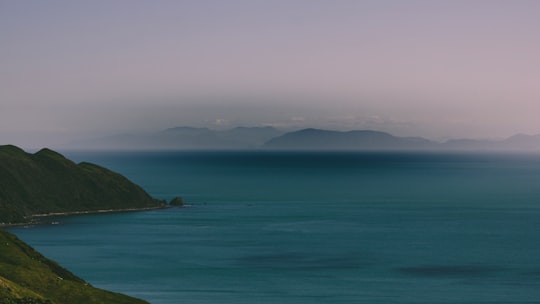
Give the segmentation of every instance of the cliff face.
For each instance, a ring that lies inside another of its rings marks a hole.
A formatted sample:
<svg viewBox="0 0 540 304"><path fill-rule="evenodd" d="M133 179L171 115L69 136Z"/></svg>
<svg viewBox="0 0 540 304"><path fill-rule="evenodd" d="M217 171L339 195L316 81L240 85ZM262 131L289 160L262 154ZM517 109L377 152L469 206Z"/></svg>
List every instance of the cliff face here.
<svg viewBox="0 0 540 304"><path fill-rule="evenodd" d="M161 206L163 202L154 199L140 187L134 184L121 175L96 165L88 163L76 164L57 153L48 149L43 149L34 154L29 154L14 146L0 146L0 223L18 223L28 221L31 216L37 214L93 211L152 208Z"/></svg>
<svg viewBox="0 0 540 304"><path fill-rule="evenodd" d="M95 288L54 262L46 258L13 235L0 229L0 304L9 303L65 304L84 303L148 304L147 302L124 295Z"/></svg>

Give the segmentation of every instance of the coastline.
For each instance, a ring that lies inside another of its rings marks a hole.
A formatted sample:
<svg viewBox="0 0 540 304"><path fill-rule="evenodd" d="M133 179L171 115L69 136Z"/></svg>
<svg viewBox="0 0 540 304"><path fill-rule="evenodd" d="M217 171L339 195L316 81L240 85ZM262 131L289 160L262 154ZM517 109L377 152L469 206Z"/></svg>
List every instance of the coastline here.
<svg viewBox="0 0 540 304"><path fill-rule="evenodd" d="M8 227L12 227L34 225L46 225L52 223L38 220L36 219L47 219L45 218L60 216L58 217L77 215L103 214L112 213L139 212L171 208L172 206L165 204L161 206L150 207L136 208L110 209L105 209L82 211L57 212L46 213L29 215L27 218L30 220L26 222L14 223L0 223L0 228Z"/></svg>

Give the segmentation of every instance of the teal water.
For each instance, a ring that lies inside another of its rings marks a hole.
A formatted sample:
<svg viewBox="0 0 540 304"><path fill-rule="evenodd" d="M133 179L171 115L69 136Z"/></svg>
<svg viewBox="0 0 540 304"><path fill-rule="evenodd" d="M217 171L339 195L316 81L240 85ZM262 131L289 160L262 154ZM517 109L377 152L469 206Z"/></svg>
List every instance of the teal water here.
<svg viewBox="0 0 540 304"><path fill-rule="evenodd" d="M19 237L95 286L143 298L155 304L198 303L540 303L540 155L372 153L299 153L232 152L93 153L66 153L73 160L94 162L124 174L158 198L170 198L182 194L189 207L141 212L54 218L61 224L26 228L11 228Z"/></svg>

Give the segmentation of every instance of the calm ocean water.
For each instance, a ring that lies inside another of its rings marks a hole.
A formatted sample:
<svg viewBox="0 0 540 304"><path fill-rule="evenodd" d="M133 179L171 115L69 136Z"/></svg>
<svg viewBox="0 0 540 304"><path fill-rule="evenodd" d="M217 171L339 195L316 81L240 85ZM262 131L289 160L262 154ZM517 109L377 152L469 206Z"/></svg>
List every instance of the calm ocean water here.
<svg viewBox="0 0 540 304"><path fill-rule="evenodd" d="M516 303L540 303L540 155L372 153L287 153L241 152L79 153L65 153L74 160L95 162L125 175L156 197L169 199L177 195L182 195L190 206L156 211L56 218L60 224L27 228L11 228L19 237L95 286L143 298L155 304L200 303Z"/></svg>

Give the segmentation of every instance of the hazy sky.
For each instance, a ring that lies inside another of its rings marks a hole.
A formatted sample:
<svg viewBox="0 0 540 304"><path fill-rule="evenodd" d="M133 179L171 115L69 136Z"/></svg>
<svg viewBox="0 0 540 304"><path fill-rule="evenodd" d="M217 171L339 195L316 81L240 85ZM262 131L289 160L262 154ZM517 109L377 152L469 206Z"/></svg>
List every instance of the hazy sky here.
<svg viewBox="0 0 540 304"><path fill-rule="evenodd" d="M454 137L502 137L519 133L540 134L540 1L454 0L345 1L335 0L234 0L152 1L148 0L30 1L0 0L0 144L11 143L27 146L51 145L77 137L97 136L122 132L150 132L174 126L191 125L217 128L268 125L286 128L321 127L336 129L375 129L399 135L420 135L435 139Z"/></svg>

